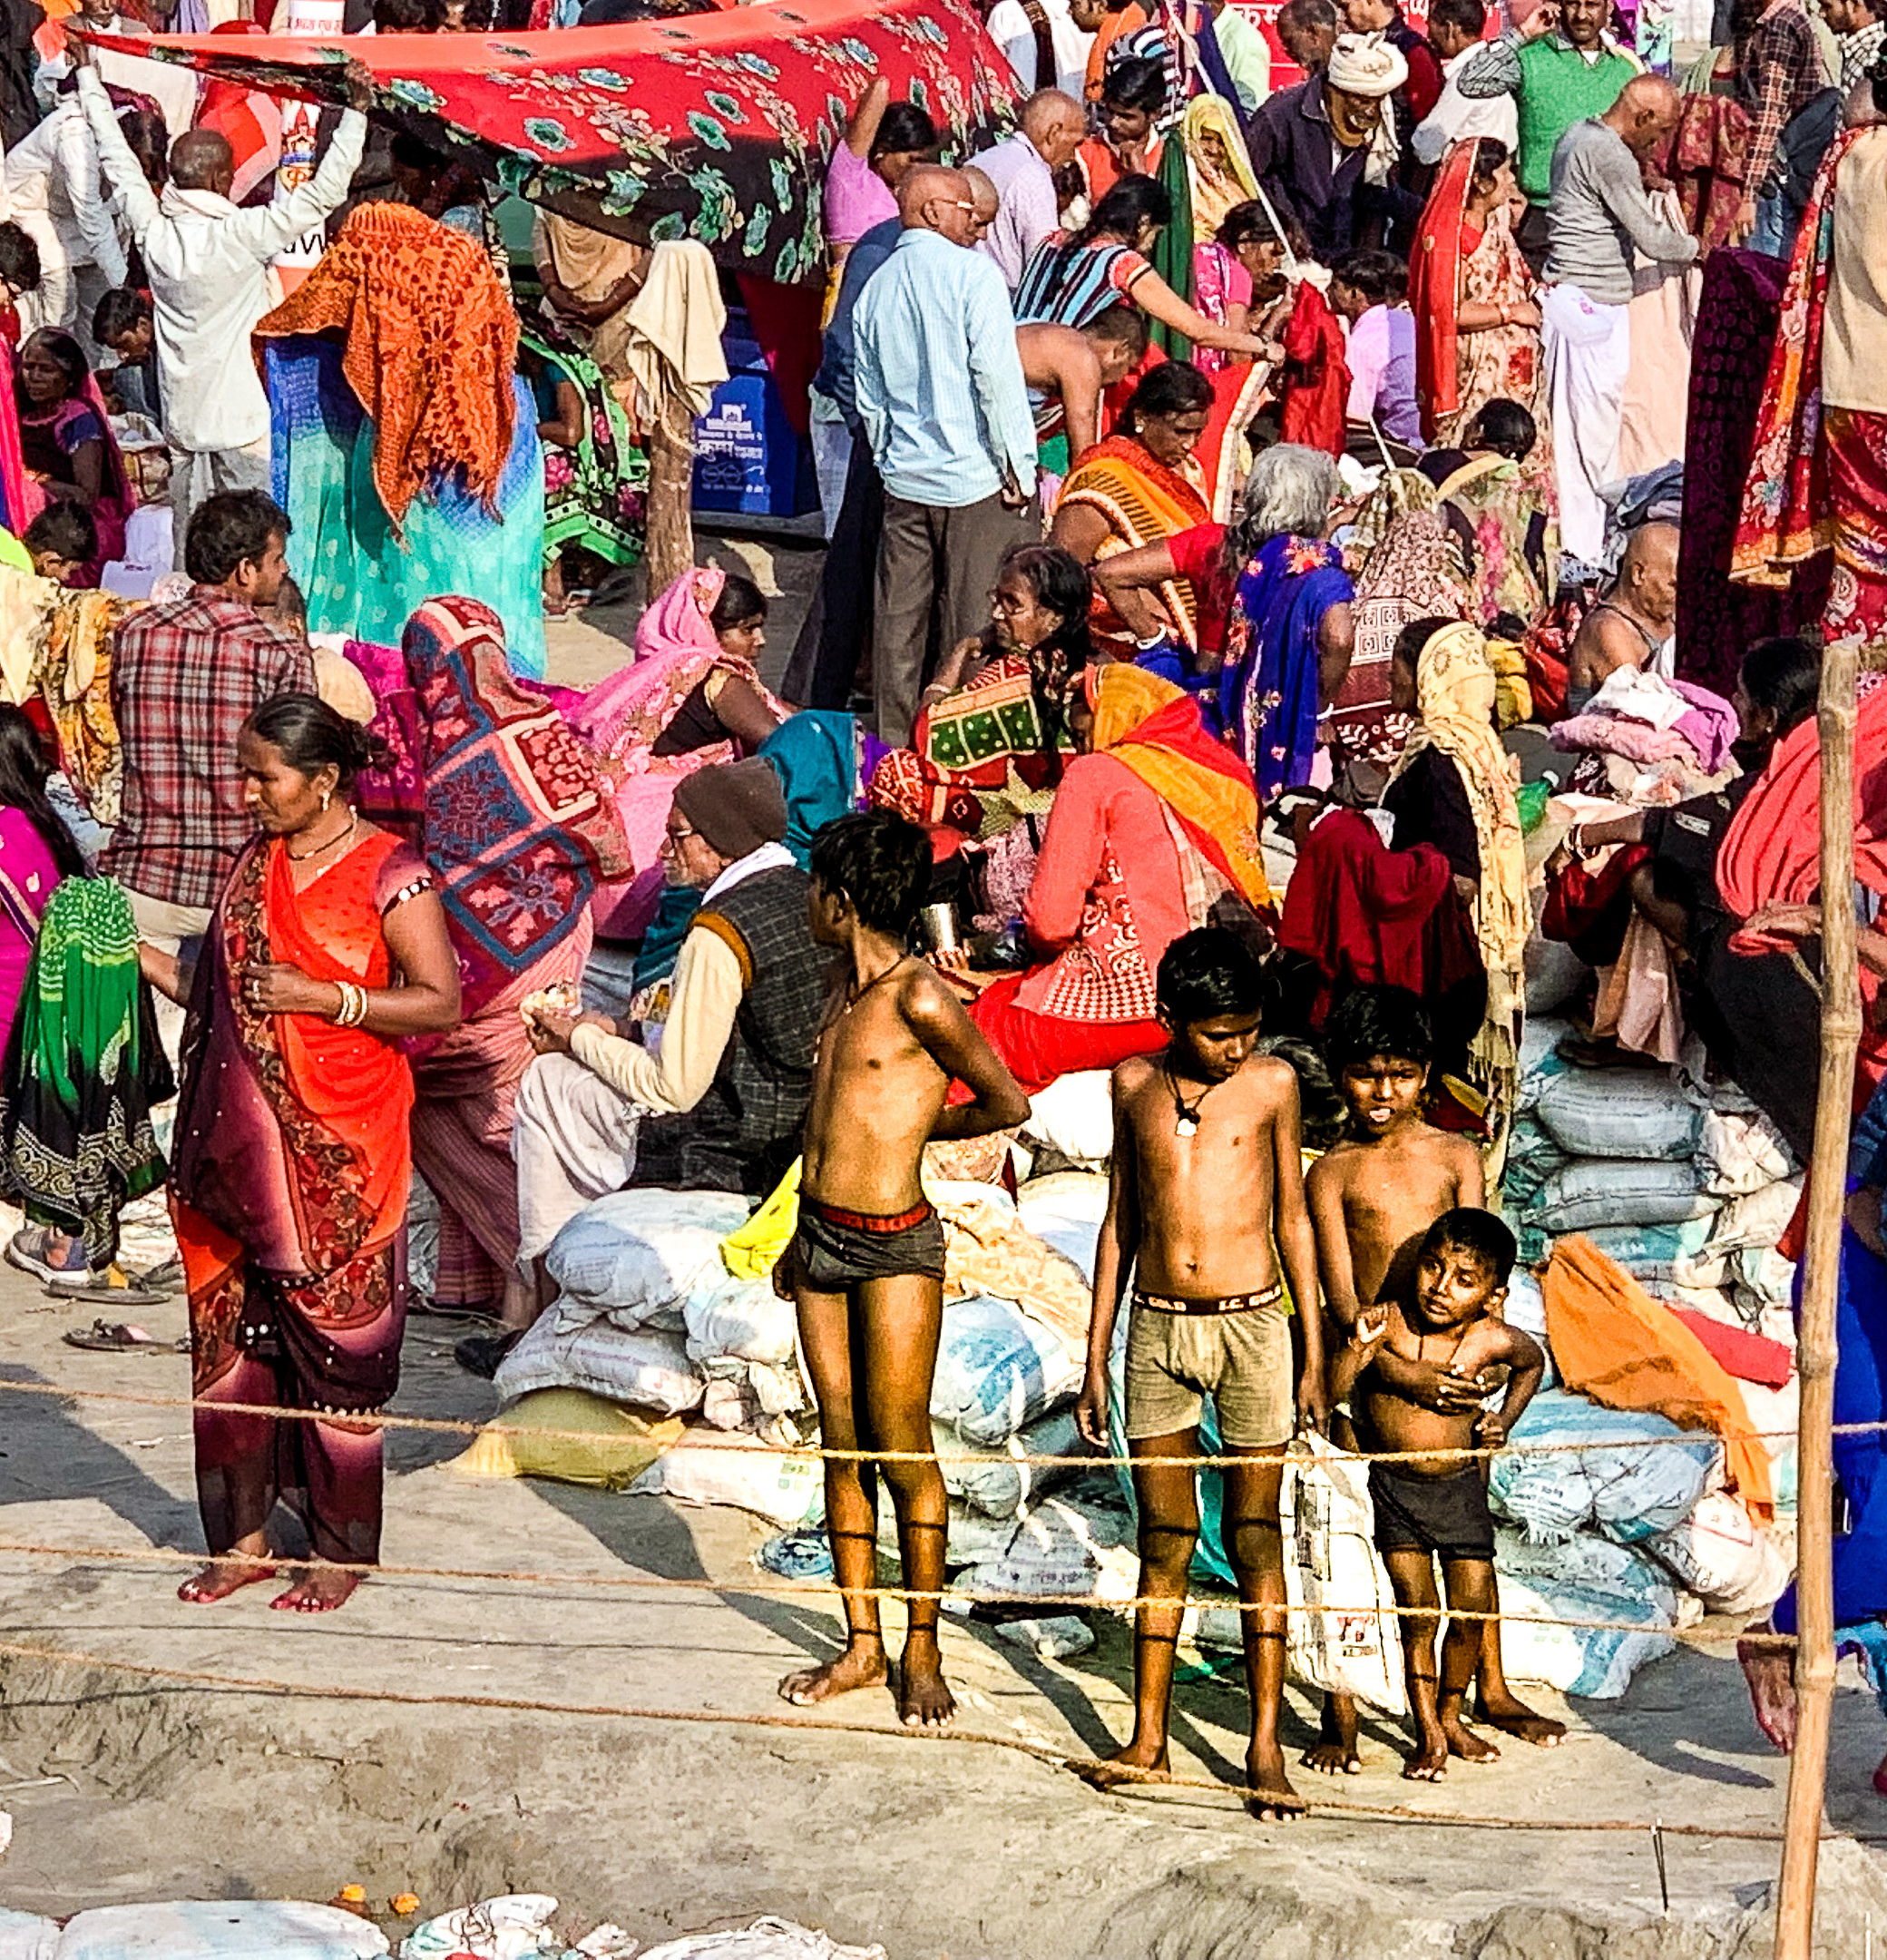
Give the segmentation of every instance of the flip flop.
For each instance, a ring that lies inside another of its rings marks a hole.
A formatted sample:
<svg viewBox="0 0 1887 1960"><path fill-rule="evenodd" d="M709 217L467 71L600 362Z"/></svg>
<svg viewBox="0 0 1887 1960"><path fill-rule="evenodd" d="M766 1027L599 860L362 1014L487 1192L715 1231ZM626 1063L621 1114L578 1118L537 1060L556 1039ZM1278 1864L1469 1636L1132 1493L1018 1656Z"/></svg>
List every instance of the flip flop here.
<svg viewBox="0 0 1887 1960"><path fill-rule="evenodd" d="M147 1288L133 1282L114 1269L103 1279L93 1279L83 1286L49 1282L42 1289L48 1296L64 1301L122 1308L148 1308L163 1306L175 1297L168 1290Z"/></svg>
<svg viewBox="0 0 1887 1960"><path fill-rule="evenodd" d="M171 1355L188 1352L191 1345L188 1339L178 1341L162 1341L152 1337L143 1328L126 1323L110 1323L99 1318L89 1330L68 1329L62 1338L66 1344L90 1351L118 1352L145 1351Z"/></svg>

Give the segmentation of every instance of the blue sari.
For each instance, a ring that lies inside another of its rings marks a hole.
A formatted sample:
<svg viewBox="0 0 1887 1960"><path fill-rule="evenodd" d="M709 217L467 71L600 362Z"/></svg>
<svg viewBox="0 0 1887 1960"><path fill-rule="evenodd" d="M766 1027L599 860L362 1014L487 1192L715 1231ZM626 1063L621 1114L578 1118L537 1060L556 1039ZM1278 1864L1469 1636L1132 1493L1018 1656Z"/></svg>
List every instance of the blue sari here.
<svg viewBox="0 0 1887 1960"><path fill-rule="evenodd" d="M1318 633L1326 612L1354 598L1353 585L1335 548L1321 540L1286 535L1267 540L1240 573L1227 625L1225 662L1219 679L1219 712L1226 735L1253 770L1261 803L1269 802L1280 790L1309 781L1320 709Z"/></svg>
<svg viewBox="0 0 1887 1960"><path fill-rule="evenodd" d="M482 601L500 615L513 672L541 680L545 662L541 576L544 519L544 477L534 400L527 385L513 376L514 434L497 491L498 516L452 477L413 498L397 535L373 482L374 427L341 372L342 348L318 336L300 335L265 342L271 426L274 496L290 516L289 565L307 599L309 628L380 645L398 645L408 618L431 599L453 594Z"/></svg>

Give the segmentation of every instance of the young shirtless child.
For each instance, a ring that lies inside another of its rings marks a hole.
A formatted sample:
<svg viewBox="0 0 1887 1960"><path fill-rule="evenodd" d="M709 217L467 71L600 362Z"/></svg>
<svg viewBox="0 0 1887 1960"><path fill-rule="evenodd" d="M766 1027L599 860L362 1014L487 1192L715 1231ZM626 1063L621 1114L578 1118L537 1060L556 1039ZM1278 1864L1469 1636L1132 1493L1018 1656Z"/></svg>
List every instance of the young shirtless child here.
<svg viewBox="0 0 1887 1960"><path fill-rule="evenodd" d="M1540 1384L1545 1356L1530 1337L1499 1318L1516 1251L1513 1234L1485 1210L1459 1207L1434 1221L1421 1243L1412 1282L1400 1300L1366 1306L1331 1366L1332 1396L1350 1398L1359 1443L1369 1452L1424 1452L1500 1446ZM1496 1611L1492 1522L1481 1460L1415 1453L1403 1461L1371 1465L1370 1484L1377 1539L1399 1606L1420 1610L1403 1621L1408 1692L1418 1740L1403 1770L1409 1779L1436 1780L1445 1775L1451 1754L1476 1762L1496 1759L1498 1750L1466 1726L1463 1705L1492 1622L1452 1619L1437 1679L1435 1644L1440 1612L1433 1561L1442 1560L1450 1612L1480 1615ZM1471 1388L1473 1403L1457 1409L1437 1409L1410 1396L1394 1374L1397 1361L1436 1365ZM1498 1412L1479 1406L1505 1378L1506 1392Z"/></svg>
<svg viewBox="0 0 1887 1960"><path fill-rule="evenodd" d="M1208 927L1184 935L1163 956L1157 978L1158 1013L1171 1039L1162 1054L1123 1062L1113 1073L1114 1136L1110 1198L1097 1251L1087 1377L1077 1421L1090 1444L1107 1446L1113 1328L1130 1273L1134 1287L1125 1361L1125 1417L1139 1516L1140 1596L1174 1603L1142 1606L1135 1635L1135 1729L1128 1746L1084 1773L1103 1789L1124 1779L1120 1769L1165 1773L1174 1659L1199 1519L1194 1467L1165 1460L1198 1455L1204 1396L1213 1397L1227 1455L1223 1534L1244 1605L1272 1609L1242 1615L1253 1727L1247 1769L1254 1815L1279 1820L1305 1808L1289 1784L1277 1734L1286 1644L1279 1501L1283 1455L1297 1418L1321 1423L1323 1368L1314 1240L1303 1194L1297 1078L1287 1063L1255 1054L1264 983L1246 945L1227 930ZM1303 1374L1296 1375L1281 1282L1279 1252L1303 1332Z"/></svg>
<svg viewBox="0 0 1887 1960"><path fill-rule="evenodd" d="M896 1688L899 1716L907 1726L943 1727L955 1710L943 1674L935 1626L945 1573L946 1494L932 1450L929 1406L941 1326L944 1235L919 1182L920 1156L930 1140L975 1137L1021 1123L1030 1104L936 971L904 951L925 890L933 856L924 832L886 811L847 815L824 827L813 842L808 906L813 939L841 951L843 976L818 1035L805 1133L797 1231L787 1255L803 1347L826 1447L918 1455L922 1461L826 1460L826 1516L849 1632L846 1651L829 1663L787 1676L779 1692L800 1706L888 1680L875 1586L878 1475L889 1485L897 1524L904 1582L913 1598ZM944 1098L953 1078L973 1091L973 1101L946 1110Z"/></svg>
<svg viewBox="0 0 1887 1960"><path fill-rule="evenodd" d="M1348 1338L1364 1307L1405 1298L1423 1238L1436 1219L1457 1208L1479 1208L1485 1198L1480 1148L1469 1138L1439 1131L1423 1120L1433 1047L1430 1024L1416 995L1403 988L1365 985L1346 995L1329 1018L1325 1043L1332 1080L1348 1110L1347 1136L1310 1168L1305 1181L1326 1307L1325 1348L1333 1356ZM1488 1624L1480 1681L1478 1716L1490 1725L1542 1747L1562 1739L1564 1725L1538 1715L1513 1695L1503 1676L1497 1627ZM1477 1412L1481 1399L1472 1386L1437 1367L1401 1363L1386 1353L1377 1364L1403 1393L1442 1413ZM1349 1697L1326 1697L1320 1742L1304 1758L1306 1766L1325 1773L1357 1773L1356 1713ZM1344 1447L1354 1442L1339 1416L1332 1435Z"/></svg>

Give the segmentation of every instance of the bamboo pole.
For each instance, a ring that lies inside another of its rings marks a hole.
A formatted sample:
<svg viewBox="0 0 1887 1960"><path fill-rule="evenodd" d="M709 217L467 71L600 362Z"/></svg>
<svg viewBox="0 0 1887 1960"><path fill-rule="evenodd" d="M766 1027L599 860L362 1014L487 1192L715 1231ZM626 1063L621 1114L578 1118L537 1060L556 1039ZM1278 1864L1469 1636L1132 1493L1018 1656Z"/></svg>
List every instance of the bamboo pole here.
<svg viewBox="0 0 1887 1960"><path fill-rule="evenodd" d="M1823 661L1818 716L1820 752L1820 878L1823 936L1820 1066L1798 1344L1799 1413L1796 1729L1789 1777L1775 1947L1775 1960L1810 1960L1835 1662L1832 1572L1833 1490L1832 1438L1836 1340L1836 1306L1846 1167L1861 1016L1853 897L1857 649L1852 643L1829 646Z"/></svg>

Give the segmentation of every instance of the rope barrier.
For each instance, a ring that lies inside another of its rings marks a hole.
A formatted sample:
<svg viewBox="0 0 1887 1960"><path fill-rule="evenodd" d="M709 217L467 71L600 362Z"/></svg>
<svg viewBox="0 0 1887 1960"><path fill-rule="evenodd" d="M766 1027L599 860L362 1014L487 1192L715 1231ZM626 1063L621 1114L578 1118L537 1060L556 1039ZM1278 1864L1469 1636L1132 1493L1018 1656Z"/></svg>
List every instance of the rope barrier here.
<svg viewBox="0 0 1887 1960"><path fill-rule="evenodd" d="M562 1430L503 1423L282 1406L0 1379L0 1393L171 1409L254 1416L383 1430L570 1442L598 1447L628 1446L639 1439L599 1431ZM1481 1462L1500 1455L1534 1455L1695 1446L1699 1441L1794 1442L1796 1431L1740 1429L1726 1436L1704 1429L1672 1436L1536 1443L1509 1441L1498 1446L1440 1446L1413 1451L1344 1452L1347 1462L1396 1464L1415 1461ZM813 1443L785 1445L715 1439L716 1431L691 1432L688 1447L734 1450L749 1456L764 1454L817 1460L891 1463L935 1461L936 1452L838 1448ZM1147 1459L1098 1452L1070 1455L967 1449L949 1455L953 1465L1006 1465L1032 1466L1129 1467ZM1161 1466L1220 1468L1251 1462L1249 1455L1203 1455L1160 1456ZM1836 1436L1887 1432L1887 1421L1835 1426Z"/></svg>
<svg viewBox="0 0 1887 1960"><path fill-rule="evenodd" d="M1216 1595L1100 1597L1095 1594L939 1591L877 1585L843 1589L846 1596L879 1601L1018 1607L1101 1610L1122 1614L1146 1607L1215 1610L1243 1613L1325 1613L1344 1617L1448 1618L1471 1622L1633 1632L1667 1632L1674 1639L1706 1645L1728 1642L1739 1636L1716 1628L1647 1625L1644 1621L1573 1619L1380 1603L1375 1599L1352 1606L1249 1602ZM660 1575L592 1574L323 1561L320 1569L367 1576L548 1587L565 1584L598 1589L826 1599L837 1589L836 1581L773 1578L721 1580ZM312 1563L294 1558L231 1552L212 1556L153 1546L131 1549L0 1540L0 1554L72 1559L103 1564L182 1564L200 1569L213 1562L269 1571ZM1766 1641L1793 1643L1794 1636L1764 1634Z"/></svg>
<svg viewBox="0 0 1887 1960"><path fill-rule="evenodd" d="M924 1745L954 1744L1005 1749L1058 1769L1077 1772L1092 1766L1093 1759L1070 1756L1044 1743L964 1729L927 1730L760 1711L682 1710L630 1704L577 1703L465 1692L421 1692L355 1684L307 1684L168 1667L14 1642L0 1642L0 1656L132 1675L142 1679L254 1695L381 1703L405 1707L456 1707L496 1712L537 1713L597 1720L667 1721L683 1724L851 1734ZM1304 1800L1308 1815L1336 1819L1392 1822L1431 1828L1457 1828L1570 1834L1653 1834L1672 1838L1773 1844L1781 1842L1783 1833L1774 1828L1618 1819L1510 1818L1312 1798ZM1122 1783L1206 1791L1251 1800L1254 1791L1217 1779L1133 1770L1110 1763L1109 1773ZM1843 1835L1823 1829L1823 1841L1839 1841ZM1855 1837L1853 1842L1881 1843L1881 1837Z"/></svg>

